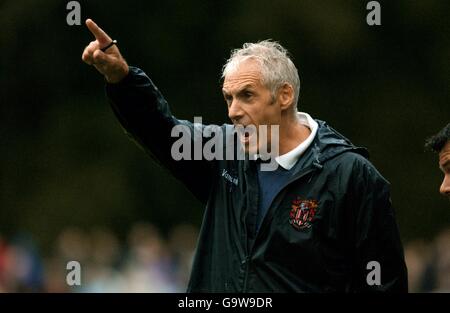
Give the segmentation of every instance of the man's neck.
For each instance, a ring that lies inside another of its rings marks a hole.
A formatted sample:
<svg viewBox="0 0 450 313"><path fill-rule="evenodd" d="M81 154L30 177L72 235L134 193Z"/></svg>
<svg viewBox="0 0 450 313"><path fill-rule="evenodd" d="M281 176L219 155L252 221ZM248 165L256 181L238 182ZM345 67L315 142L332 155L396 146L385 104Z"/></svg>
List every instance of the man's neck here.
<svg viewBox="0 0 450 313"><path fill-rule="evenodd" d="M296 113L295 117L286 117L286 121L280 125L279 136L280 134L279 143L279 156L287 153L295 148L308 138L312 131L306 126L302 124Z"/></svg>

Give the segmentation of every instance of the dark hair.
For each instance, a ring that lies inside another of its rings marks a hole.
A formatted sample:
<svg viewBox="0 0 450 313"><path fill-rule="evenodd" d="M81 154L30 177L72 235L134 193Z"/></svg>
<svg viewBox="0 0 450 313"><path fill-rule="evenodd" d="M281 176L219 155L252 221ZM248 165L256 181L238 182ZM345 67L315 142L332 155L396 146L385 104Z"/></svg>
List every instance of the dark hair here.
<svg viewBox="0 0 450 313"><path fill-rule="evenodd" d="M435 135L427 139L425 144L425 148L434 152L439 153L445 145L450 139L450 123L449 123L441 130Z"/></svg>

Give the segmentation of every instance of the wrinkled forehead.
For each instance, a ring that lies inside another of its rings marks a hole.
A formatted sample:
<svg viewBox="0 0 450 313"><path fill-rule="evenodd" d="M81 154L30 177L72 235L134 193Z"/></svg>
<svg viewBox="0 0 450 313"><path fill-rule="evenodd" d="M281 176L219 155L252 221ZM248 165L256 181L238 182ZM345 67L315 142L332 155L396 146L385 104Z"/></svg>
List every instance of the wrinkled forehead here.
<svg viewBox="0 0 450 313"><path fill-rule="evenodd" d="M262 76L260 64L256 60L252 59L245 59L231 67L230 69L224 77L223 88L224 89L231 92L231 91L244 85L249 85L262 86Z"/></svg>

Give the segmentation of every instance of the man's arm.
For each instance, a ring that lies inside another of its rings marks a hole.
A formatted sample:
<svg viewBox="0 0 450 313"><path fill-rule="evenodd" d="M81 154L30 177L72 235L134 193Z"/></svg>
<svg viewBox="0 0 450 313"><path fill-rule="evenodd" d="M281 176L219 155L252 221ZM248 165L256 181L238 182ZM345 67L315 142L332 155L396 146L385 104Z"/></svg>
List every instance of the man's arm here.
<svg viewBox="0 0 450 313"><path fill-rule="evenodd" d="M107 82L106 91L115 114L128 135L166 168L176 177L181 180L196 197L203 202L207 201L212 183L213 162L209 162L205 160L174 160L171 153L173 143L179 138L171 136L172 129L177 126L183 126L190 134L191 147L195 147L194 141L202 140L202 136L194 136L195 133L200 134L205 126L194 124L190 122L176 119L171 113L168 104L157 88L143 71L137 68L129 67L116 45L113 45L105 51L100 50L105 47L113 40L90 19L85 23L96 39L85 48L82 58L84 62L94 66L105 78Z"/></svg>
<svg viewBox="0 0 450 313"><path fill-rule="evenodd" d="M133 67L129 67L129 74L120 82L116 84L107 84L106 91L115 115L128 135L157 161L170 171L175 177L182 181L191 192L202 202L207 202L212 182L213 162L204 160L193 160L193 149L196 140L202 140L203 129L207 126L192 123L185 120L179 120L172 115L165 99L147 75L140 69ZM191 134L189 144L191 148L190 160L174 160L171 152L173 143L179 139L171 136L172 129L178 126L184 127L187 133ZM195 133L200 135L194 137Z"/></svg>
<svg viewBox="0 0 450 313"><path fill-rule="evenodd" d="M370 162L361 157L354 165L349 200L353 208L354 250L354 272L352 285L350 291L355 292L408 292L407 270L404 259L403 249L395 216L391 201L389 184L373 166ZM376 285L377 273L381 279L381 285ZM380 267L378 272L377 267L378 263Z"/></svg>

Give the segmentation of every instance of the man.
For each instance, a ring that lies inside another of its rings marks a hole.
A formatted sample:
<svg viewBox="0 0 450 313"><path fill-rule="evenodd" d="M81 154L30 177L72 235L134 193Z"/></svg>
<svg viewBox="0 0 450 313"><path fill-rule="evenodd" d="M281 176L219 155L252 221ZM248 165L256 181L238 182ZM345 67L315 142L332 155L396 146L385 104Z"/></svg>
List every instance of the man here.
<svg viewBox="0 0 450 313"><path fill-rule="evenodd" d="M243 48L234 51L223 70L224 81L222 90L234 127L258 126L254 133L238 132L238 141L248 156L243 160L233 158L208 160L174 160L171 150L176 139L170 135L174 127L183 126L194 132L200 130L203 135L212 127L179 120L172 115L164 98L149 78L140 69L128 66L110 37L91 20L85 22L96 39L85 48L82 57L83 61L96 67L107 81L106 91L114 112L127 133L184 184L206 207L188 289L194 292L407 292L407 276L402 247L390 199L389 184L367 159L367 150L357 147L322 121L315 120L305 113L296 112L300 86L297 69L288 56L286 50L275 42L265 41L254 44L245 44ZM260 158L249 158L250 154L257 156L262 146L276 141L278 154L272 155L278 166L272 171L262 170L264 163ZM251 140L261 134L259 126L278 129L278 136L267 135L265 142ZM224 137L224 145L234 145L234 134ZM221 128L226 135L233 125L224 124ZM191 136L193 142L198 144L199 137Z"/></svg>
<svg viewBox="0 0 450 313"><path fill-rule="evenodd" d="M443 171L444 175L443 181L440 187L440 193L450 199L450 122L438 133L427 140L425 146L432 151L439 154L439 168Z"/></svg>

